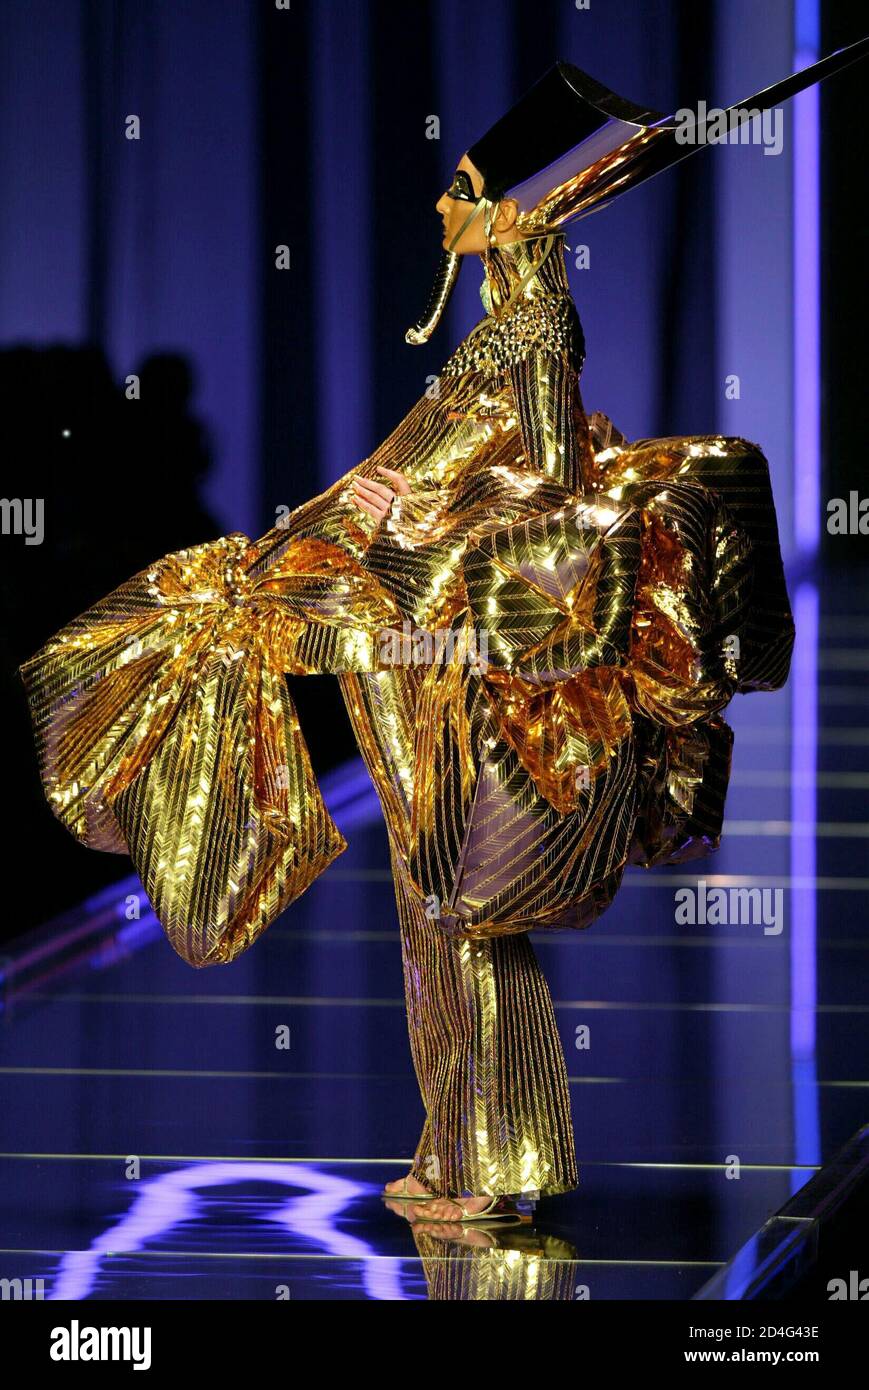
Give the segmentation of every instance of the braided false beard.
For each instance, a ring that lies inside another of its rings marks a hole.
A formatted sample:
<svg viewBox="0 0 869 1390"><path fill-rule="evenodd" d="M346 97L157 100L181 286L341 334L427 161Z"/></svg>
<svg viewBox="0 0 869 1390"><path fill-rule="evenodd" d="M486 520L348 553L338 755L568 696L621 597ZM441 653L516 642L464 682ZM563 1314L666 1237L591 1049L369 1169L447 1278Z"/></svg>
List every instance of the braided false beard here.
<svg viewBox="0 0 869 1390"><path fill-rule="evenodd" d="M453 251L444 251L440 261L424 316L407 330L405 337L406 342L413 345L420 345L427 342L440 321L455 285L461 265L461 257Z"/></svg>

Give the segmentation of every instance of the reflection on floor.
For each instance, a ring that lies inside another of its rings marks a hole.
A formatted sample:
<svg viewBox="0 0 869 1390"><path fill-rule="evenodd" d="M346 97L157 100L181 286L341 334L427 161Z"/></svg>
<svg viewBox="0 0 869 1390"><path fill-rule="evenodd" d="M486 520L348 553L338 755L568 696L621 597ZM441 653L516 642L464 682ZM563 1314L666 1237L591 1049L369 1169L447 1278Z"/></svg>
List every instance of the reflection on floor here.
<svg viewBox="0 0 869 1390"><path fill-rule="evenodd" d="M423 1120L406 1038L399 953L385 844L373 801L355 773L334 783L330 799L351 846L335 867L234 966L196 973L173 956L152 919L128 920L130 884L81 909L77 966L58 969L33 955L23 986L6 970L1 1065L5 1138L0 1163L0 1279L29 1280L46 1298L293 1299L425 1298L686 1299L866 1120L869 1007L865 987L866 822L859 820L869 780L869 621L840 602L818 622L817 593L807 584L794 591L799 637L793 681L778 695L738 698L729 714L737 739L724 845L717 857L676 871L630 872L614 908L588 931L534 938L553 992L570 1074L581 1179L578 1191L538 1205L532 1221L498 1230L416 1229L379 1200L382 1183L405 1172ZM674 894L701 881L707 886L782 889L779 920L678 925Z"/></svg>

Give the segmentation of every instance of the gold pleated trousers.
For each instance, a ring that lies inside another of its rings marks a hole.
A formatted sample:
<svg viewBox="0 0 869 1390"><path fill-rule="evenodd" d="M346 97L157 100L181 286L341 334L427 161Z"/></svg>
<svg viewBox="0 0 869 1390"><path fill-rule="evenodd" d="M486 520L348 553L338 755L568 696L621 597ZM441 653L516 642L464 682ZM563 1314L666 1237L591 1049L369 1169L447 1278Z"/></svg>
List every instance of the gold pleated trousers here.
<svg viewBox="0 0 869 1390"><path fill-rule="evenodd" d="M410 1048L427 1117L413 1158L412 1174L432 1191L443 1196L558 1193L576 1187L578 1180L566 1065L548 987L527 935L513 935L478 942L451 939L426 912L425 903L411 890L397 844L407 840L408 759L412 756L413 717L420 673L407 671L340 679L358 742L381 800L389 832L398 911Z"/></svg>
<svg viewBox="0 0 869 1390"><path fill-rule="evenodd" d="M561 1192L577 1185L577 1176L566 1067L548 987L527 936L519 935L478 942L450 940L407 887L394 862L411 1052L427 1116L414 1158L412 1175L441 1195Z"/></svg>

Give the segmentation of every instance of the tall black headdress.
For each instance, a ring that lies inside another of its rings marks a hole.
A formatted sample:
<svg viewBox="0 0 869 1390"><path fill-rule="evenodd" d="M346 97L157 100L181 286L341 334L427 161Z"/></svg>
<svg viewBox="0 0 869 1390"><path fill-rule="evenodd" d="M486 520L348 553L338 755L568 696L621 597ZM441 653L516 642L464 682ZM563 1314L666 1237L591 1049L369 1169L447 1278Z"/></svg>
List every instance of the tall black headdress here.
<svg viewBox="0 0 869 1390"><path fill-rule="evenodd" d="M517 232L527 237L550 231L606 206L617 197L760 114L869 53L868 36L731 107L692 118L689 113L666 116L623 99L568 62L559 61L468 150L468 157L484 179L483 191L474 211L489 209L507 195L518 204ZM439 322L458 274L461 258L451 249L444 252L425 316L406 333L407 342L424 343Z"/></svg>

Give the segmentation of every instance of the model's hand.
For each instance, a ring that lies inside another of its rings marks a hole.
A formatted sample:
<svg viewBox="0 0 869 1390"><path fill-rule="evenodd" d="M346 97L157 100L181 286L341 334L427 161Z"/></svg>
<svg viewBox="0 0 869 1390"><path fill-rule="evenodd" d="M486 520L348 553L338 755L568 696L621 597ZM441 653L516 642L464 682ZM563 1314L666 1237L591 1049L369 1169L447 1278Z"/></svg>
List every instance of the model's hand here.
<svg viewBox="0 0 869 1390"><path fill-rule="evenodd" d="M406 495L410 490L410 486L406 478L399 472L378 466L377 471L388 479L388 483L382 483L372 479L359 476L353 480L353 500L358 507L379 522L383 520L390 510L395 495Z"/></svg>

